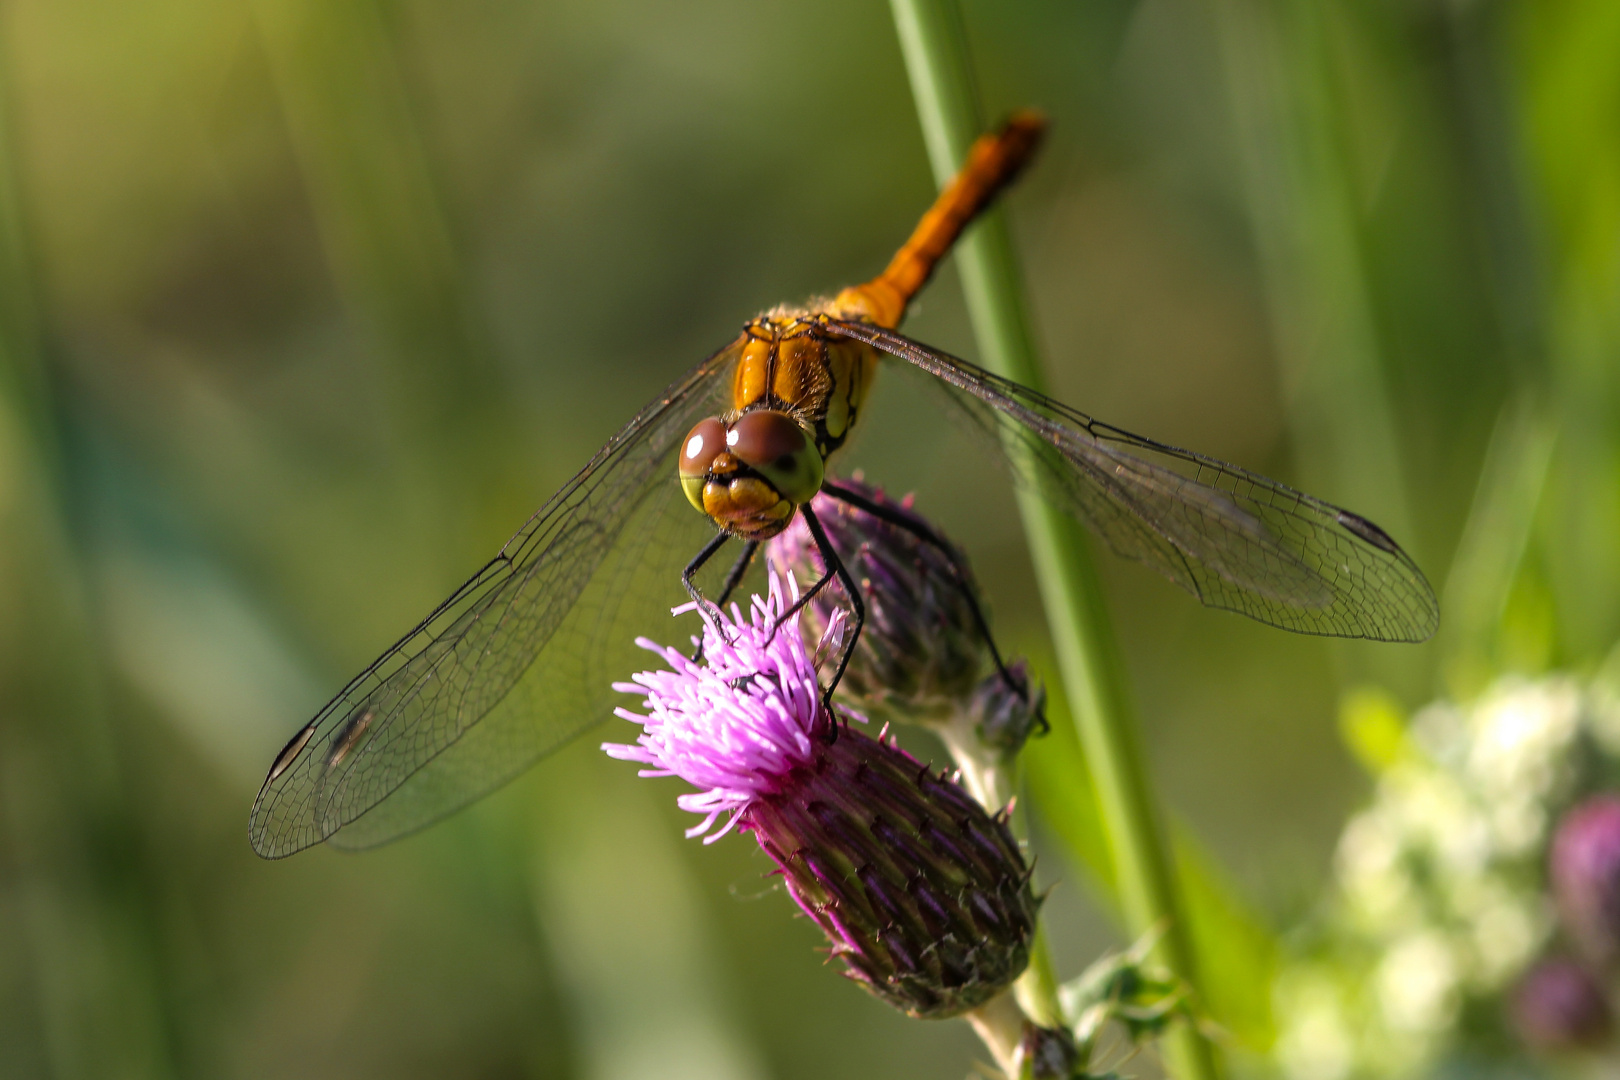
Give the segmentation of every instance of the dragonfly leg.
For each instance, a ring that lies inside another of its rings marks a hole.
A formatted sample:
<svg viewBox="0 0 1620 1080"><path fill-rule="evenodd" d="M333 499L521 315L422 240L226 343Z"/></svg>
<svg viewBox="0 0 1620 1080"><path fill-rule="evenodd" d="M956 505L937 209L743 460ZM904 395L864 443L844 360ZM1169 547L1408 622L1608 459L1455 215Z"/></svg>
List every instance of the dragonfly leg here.
<svg viewBox="0 0 1620 1080"><path fill-rule="evenodd" d="M745 543L744 547L728 573L714 607L720 610L728 602L743 578L760 546L760 541L750 540ZM703 655L703 643L701 637L691 658L694 663L701 663ZM695 585L688 578L687 583L689 593L694 591ZM699 562L696 566L689 566L688 573L692 573L703 564Z"/></svg>
<svg viewBox="0 0 1620 1080"><path fill-rule="evenodd" d="M729 572L723 584L721 592L715 603L722 608L730 599L749 567L761 544L757 539L745 542L743 550Z"/></svg>
<svg viewBox="0 0 1620 1080"><path fill-rule="evenodd" d="M691 599L701 611L718 621L722 614L718 605L704 596L694 580L695 575L730 538L730 534L722 531L706 544L688 564L682 574L682 582Z"/></svg>
<svg viewBox="0 0 1620 1080"><path fill-rule="evenodd" d="M831 543L817 517L807 502L799 507L829 575L836 574L846 591L854 612L854 629L844 644L834 674L823 695L823 707L832 715L831 705L832 697L851 659L865 622L865 605L860 590ZM836 739L837 725L834 721L829 732L829 741ZM815 588L819 589L828 578L824 577ZM801 603L809 598L808 594L801 598Z"/></svg>
<svg viewBox="0 0 1620 1080"><path fill-rule="evenodd" d="M797 615L824 587L838 576L836 569L828 569L812 586L800 595L798 599L780 615L773 626L773 638L775 630Z"/></svg>
<svg viewBox="0 0 1620 1080"><path fill-rule="evenodd" d="M1030 699L1027 684L1013 675L1005 663L964 568L958 563L956 553L942 539L923 523L898 513L852 490L824 480L820 490L895 527L906 531L943 554L951 568L954 584L966 601L977 629L987 646L998 673L1006 686L1027 704ZM1043 734L1050 729L1043 710L1036 714Z"/></svg>

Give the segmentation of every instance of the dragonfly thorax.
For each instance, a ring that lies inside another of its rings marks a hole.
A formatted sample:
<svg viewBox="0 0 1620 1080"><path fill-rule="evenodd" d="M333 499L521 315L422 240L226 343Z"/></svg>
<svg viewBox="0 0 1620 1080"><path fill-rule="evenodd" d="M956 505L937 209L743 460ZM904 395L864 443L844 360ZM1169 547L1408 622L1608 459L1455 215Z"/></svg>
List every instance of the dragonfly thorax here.
<svg viewBox="0 0 1620 1080"><path fill-rule="evenodd" d="M737 415L762 407L789 413L811 431L813 442L824 459L845 442L857 419L878 364L878 354L870 345L832 331L816 312L780 308L755 319L745 327L731 386L732 408Z"/></svg>
<svg viewBox="0 0 1620 1080"><path fill-rule="evenodd" d="M785 412L760 406L742 413L729 422L715 416L702 421L691 430L681 448L679 472L683 489L693 505L726 531L749 540L770 539L788 526L797 507L813 498L821 486L824 473L823 455L813 441L814 431Z"/></svg>

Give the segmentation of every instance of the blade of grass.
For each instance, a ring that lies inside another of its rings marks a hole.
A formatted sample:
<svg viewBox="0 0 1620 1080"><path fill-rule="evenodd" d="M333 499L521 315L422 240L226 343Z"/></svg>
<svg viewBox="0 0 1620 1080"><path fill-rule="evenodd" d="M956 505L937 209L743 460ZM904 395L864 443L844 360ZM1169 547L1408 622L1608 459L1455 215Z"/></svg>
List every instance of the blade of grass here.
<svg viewBox="0 0 1620 1080"><path fill-rule="evenodd" d="M1163 928L1160 950L1165 962L1196 985L1192 949L1136 738L1130 702L1085 535L1078 523L1032 492L1019 491L1019 506L1047 613L1057 659L1079 737L1091 765L1127 928L1134 937ZM981 128L959 11L954 0L892 0L892 7L936 181L943 185L954 175ZM1042 381L1006 221L1000 209L991 209L957 246L956 257L983 361L993 371L1039 390ZM1213 1049L1199 1034L1182 1026L1167 1037L1168 1057L1177 1076L1199 1080L1218 1074Z"/></svg>
<svg viewBox="0 0 1620 1080"><path fill-rule="evenodd" d="M1305 477L1332 500L1373 518L1411 551L1416 541L1380 340L1369 292L1357 204L1342 143L1344 118L1335 91L1325 12L1318 5L1277 3L1267 0L1216 0L1213 6L1248 211L1289 412ZM1376 677L1411 694L1425 691L1419 652L1338 647L1333 652L1352 678Z"/></svg>
<svg viewBox="0 0 1620 1080"><path fill-rule="evenodd" d="M39 300L37 264L14 131L9 40L0 39L0 490L0 781L0 874L20 948L7 951L19 970L8 974L0 1033L0 1072L8 1061L34 1059L65 1080L111 1076L159 1076L175 1074L177 1017L166 993L162 934L147 880L139 808L128 792L128 772L114 725L95 595L85 572L86 539L64 419L71 411L53 373Z"/></svg>
<svg viewBox="0 0 1620 1080"><path fill-rule="evenodd" d="M1614 299L1620 289L1620 134L1620 66L1613 61L1620 44L1620 6L1595 0L1559 5L1510 5L1517 117L1548 254L1548 359L1560 429L1558 459L1549 482L1545 552L1557 605L1562 652L1575 659L1602 655L1612 644L1620 626L1620 563L1613 556L1620 533L1620 451L1614 434L1619 416L1615 357L1620 348L1620 319Z"/></svg>
<svg viewBox="0 0 1620 1080"><path fill-rule="evenodd" d="M1317 434L1300 440L1307 467L1353 508L1376 514L1395 536L1410 537L1411 515L1402 477L1394 421L1384 377L1380 343L1369 298L1354 195L1340 144L1341 123L1330 75L1321 13L1260 0L1223 0L1217 6L1220 37L1254 234L1284 376L1300 432Z"/></svg>
<svg viewBox="0 0 1620 1080"><path fill-rule="evenodd" d="M529 887L536 918L580 1019L577 1053L582 1074L606 1077L674 1075L724 1080L755 1080L768 1075L727 991L733 971L727 968L699 886L682 856L680 837L644 786L625 784L625 773L593 747L576 746L556 782L544 785L532 819L538 823Z"/></svg>
<svg viewBox="0 0 1620 1080"><path fill-rule="evenodd" d="M1496 641L1509 596L1530 543L1547 484L1557 440L1556 422L1538 394L1527 387L1504 406L1488 446L1475 496L1443 592L1447 623L1444 631L1446 683L1451 694L1464 701L1481 691L1497 668Z"/></svg>
<svg viewBox="0 0 1620 1080"><path fill-rule="evenodd" d="M253 7L286 122L337 283L356 312L385 343L402 391L413 396L407 407L423 414L463 404L468 383L452 376L455 364L475 361L479 350L460 297L461 275L444 210L387 25L373 0L335 5L299 0L264 0Z"/></svg>
<svg viewBox="0 0 1620 1080"><path fill-rule="evenodd" d="M1446 46L1445 87L1462 157L1462 194L1474 225L1479 255L1489 283L1498 332L1516 382L1497 419L1481 469L1478 486L1444 587L1444 676L1449 693L1464 701L1478 692L1503 662L1500 637L1509 597L1532 545L1552 470L1560 422L1547 368L1548 318L1542 231L1526 200L1523 147L1502 75L1500 6L1487 4L1446 8L1441 25Z"/></svg>
<svg viewBox="0 0 1620 1080"><path fill-rule="evenodd" d="M500 490L513 455L502 453L510 426L486 332L468 302L464 272L390 24L376 0L332 4L314 0L256 0L252 9L331 272L351 318L372 341L377 391L390 415L398 455L432 491L424 506L417 486L404 484L393 495L413 512L412 531L438 539L452 564L463 565L466 548L480 548L488 540L478 511L484 494Z"/></svg>

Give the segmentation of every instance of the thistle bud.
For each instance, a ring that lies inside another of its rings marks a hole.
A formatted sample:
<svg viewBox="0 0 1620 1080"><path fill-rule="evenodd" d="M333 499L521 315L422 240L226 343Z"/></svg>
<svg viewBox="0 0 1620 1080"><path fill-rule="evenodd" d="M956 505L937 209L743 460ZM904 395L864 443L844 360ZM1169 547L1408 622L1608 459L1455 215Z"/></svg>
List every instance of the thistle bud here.
<svg viewBox="0 0 1620 1080"><path fill-rule="evenodd" d="M1007 665L1007 677L1000 672L993 672L981 680L968 699L964 711L964 718L980 745L1004 761L1012 761L1036 728L1044 723L1045 688L1031 682L1025 661L1015 660ZM1015 687L1031 688L1020 692Z"/></svg>
<svg viewBox="0 0 1620 1080"><path fill-rule="evenodd" d="M1020 1080L1074 1080L1078 1076L1088 1075L1080 1070L1080 1054L1071 1035L1062 1029L1038 1027L1030 1023L1026 1027L1020 1047Z"/></svg>
<svg viewBox="0 0 1620 1080"><path fill-rule="evenodd" d="M1560 1051L1601 1045L1609 1036L1612 1021L1609 1005L1598 982L1585 968L1569 960L1553 959L1541 962L1522 979L1510 1000L1510 1018L1514 1028L1528 1045L1542 1051Z"/></svg>
<svg viewBox="0 0 1620 1080"><path fill-rule="evenodd" d="M1552 845L1550 876L1561 918L1569 935L1593 961L1606 964L1620 959L1620 796L1600 795L1588 799L1567 813L1559 824Z"/></svg>
<svg viewBox="0 0 1620 1080"><path fill-rule="evenodd" d="M867 617L840 689L872 716L918 722L949 719L976 684L988 657L985 642L972 607L979 594L964 555L944 539L943 534L914 511L910 496L898 502L858 479L839 482L898 517L912 521L938 537L946 548L922 541L916 534L824 493L817 495L811 506L848 571L861 588ZM769 557L777 571L819 580L826 568L802 516L770 544ZM813 642L820 642L838 605L835 597L824 589L808 606L808 635Z"/></svg>
<svg viewBox="0 0 1620 1080"><path fill-rule="evenodd" d="M791 599L773 574L769 598L754 597L750 620L724 618L706 626L702 666L679 651L641 642L664 658L671 670L643 672L618 690L644 695L648 713L617 712L644 728L635 745L604 745L610 755L650 765L642 776L678 776L706 790L678 797L679 806L707 817L687 835L707 833L723 814L730 820L710 841L736 826L751 833L778 867L791 897L826 934L848 977L913 1017L947 1017L975 1008L1008 986L1026 967L1037 907L1025 861L1002 816L992 817L957 784L932 772L892 742L835 726L821 701L817 675L796 621L776 625L797 592L790 578Z"/></svg>
<svg viewBox="0 0 1620 1080"><path fill-rule="evenodd" d="M827 936L850 977L909 1016L933 1018L953 1016L980 1005L1009 985L1025 968L1037 910L1023 858L1003 819L990 817L960 786L932 772L893 743L846 730L773 795L756 800L743 815L743 822L782 871L790 895Z"/></svg>

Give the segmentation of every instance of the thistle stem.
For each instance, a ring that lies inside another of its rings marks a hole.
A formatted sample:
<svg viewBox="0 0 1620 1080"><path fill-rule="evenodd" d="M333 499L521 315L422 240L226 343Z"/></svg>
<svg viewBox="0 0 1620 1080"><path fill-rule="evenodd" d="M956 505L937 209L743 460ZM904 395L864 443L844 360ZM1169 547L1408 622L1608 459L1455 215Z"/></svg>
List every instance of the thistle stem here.
<svg viewBox="0 0 1620 1080"><path fill-rule="evenodd" d="M1030 490L1016 493L1052 635L1056 656L1078 735L1092 768L1129 935L1137 938L1158 926L1166 928L1159 947L1162 961L1191 984L1195 983L1191 948L1136 739L1128 694L1086 539L1077 522ZM933 170L942 185L954 174L981 127L959 8L955 0L890 0ZM956 256L982 359L988 369L1038 390L1042 381L1004 214L994 207L958 242ZM1211 1080L1219 1074L1212 1047L1195 1031L1184 1025L1165 1036L1168 1063L1182 1080ZM1012 454L1029 452L1012 444Z"/></svg>
<svg viewBox="0 0 1620 1080"><path fill-rule="evenodd" d="M959 714L948 723L935 729L961 773L961 782L976 801L991 813L997 813L1008 805L1016 788L1016 779L1013 768L983 746L970 718ZM1017 837L1022 842L1028 838L1021 835Z"/></svg>
<svg viewBox="0 0 1620 1080"><path fill-rule="evenodd" d="M1008 1078L1018 1077L1020 1051L1026 1017L1011 994L1003 993L979 1008L966 1014L966 1018L994 1057L997 1065Z"/></svg>

